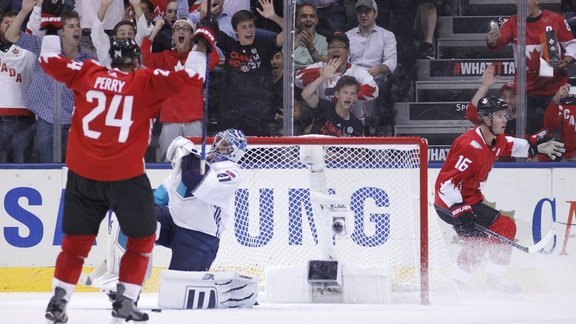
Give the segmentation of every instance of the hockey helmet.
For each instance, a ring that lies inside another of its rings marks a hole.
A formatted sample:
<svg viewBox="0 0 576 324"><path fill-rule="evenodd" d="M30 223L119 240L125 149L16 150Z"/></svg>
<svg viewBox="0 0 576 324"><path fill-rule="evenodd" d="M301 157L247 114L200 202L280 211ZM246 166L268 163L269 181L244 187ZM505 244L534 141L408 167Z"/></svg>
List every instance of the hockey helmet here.
<svg viewBox="0 0 576 324"><path fill-rule="evenodd" d="M226 129L228 130L221 131L216 134L212 146L211 153L215 154L216 158L222 157L238 163L246 152L247 148L247 138L241 130L233 129Z"/></svg>
<svg viewBox="0 0 576 324"><path fill-rule="evenodd" d="M510 115L508 104L503 100L495 96L487 96L489 97L484 97L479 100L477 107L479 119L482 120L482 117L486 116L492 119L493 113L503 110L507 112L507 116L508 120Z"/></svg>
<svg viewBox="0 0 576 324"><path fill-rule="evenodd" d="M130 39L117 39L113 40L110 48L109 53L111 60L111 67L118 67L124 65L134 65L134 58L139 58L141 53L140 48L134 40Z"/></svg>

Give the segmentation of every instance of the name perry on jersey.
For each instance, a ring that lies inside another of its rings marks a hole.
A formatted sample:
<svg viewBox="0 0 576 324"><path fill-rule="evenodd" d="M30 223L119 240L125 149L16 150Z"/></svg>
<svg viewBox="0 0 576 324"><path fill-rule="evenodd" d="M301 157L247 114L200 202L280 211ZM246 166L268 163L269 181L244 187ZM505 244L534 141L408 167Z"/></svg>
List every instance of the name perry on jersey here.
<svg viewBox="0 0 576 324"><path fill-rule="evenodd" d="M95 82L94 84L94 88L102 90L106 90L118 93L121 93L124 86L125 86L125 82L120 80L103 77L98 77Z"/></svg>

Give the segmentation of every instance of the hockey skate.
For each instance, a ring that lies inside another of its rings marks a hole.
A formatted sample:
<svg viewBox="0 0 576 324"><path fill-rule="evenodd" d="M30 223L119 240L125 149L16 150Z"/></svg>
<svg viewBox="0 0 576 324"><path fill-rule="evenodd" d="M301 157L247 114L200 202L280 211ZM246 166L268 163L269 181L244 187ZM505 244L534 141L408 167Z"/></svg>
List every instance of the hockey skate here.
<svg viewBox="0 0 576 324"><path fill-rule="evenodd" d="M111 322L114 323L122 323L123 321L146 322L149 318L148 314L141 311L136 307L135 301L123 295L125 290L124 285L118 284L115 299L113 303L112 316L116 321Z"/></svg>
<svg viewBox="0 0 576 324"><path fill-rule="evenodd" d="M67 323L68 317L66 313L66 309L67 301L63 298L66 294L66 291L60 287L56 287L54 295L50 300L45 313L45 317L48 321L48 323Z"/></svg>

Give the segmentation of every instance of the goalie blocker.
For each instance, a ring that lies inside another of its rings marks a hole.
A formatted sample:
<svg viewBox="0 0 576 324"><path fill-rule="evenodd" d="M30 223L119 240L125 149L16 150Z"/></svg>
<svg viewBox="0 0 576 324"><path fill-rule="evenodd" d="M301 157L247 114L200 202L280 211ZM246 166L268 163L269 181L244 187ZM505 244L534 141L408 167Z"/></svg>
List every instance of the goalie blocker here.
<svg viewBox="0 0 576 324"><path fill-rule="evenodd" d="M162 308L175 309L202 309L225 308L250 308L256 304L258 289L258 280L253 277L231 271L227 272L195 272L168 270L162 270L160 276L160 285L158 305Z"/></svg>

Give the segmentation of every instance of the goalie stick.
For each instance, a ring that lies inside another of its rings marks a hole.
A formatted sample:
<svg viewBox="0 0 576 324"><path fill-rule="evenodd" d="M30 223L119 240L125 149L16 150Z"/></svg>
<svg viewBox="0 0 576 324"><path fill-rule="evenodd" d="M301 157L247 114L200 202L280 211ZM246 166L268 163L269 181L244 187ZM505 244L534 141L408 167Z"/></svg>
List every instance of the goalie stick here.
<svg viewBox="0 0 576 324"><path fill-rule="evenodd" d="M209 70L210 53L206 52L206 70L204 88L204 107L202 119L202 138L201 151L200 172L201 176L205 174L206 160L206 146L207 138L208 116L208 100L209 90L208 92L209 84L209 78L210 68ZM206 17L210 23L212 19L211 12L212 0L207 0L207 13ZM216 50L215 48L211 50Z"/></svg>
<svg viewBox="0 0 576 324"><path fill-rule="evenodd" d="M551 228L542 239L537 243L530 246L524 246L499 234L494 232L489 229L482 226L478 224L474 224L475 228L485 234L497 239L502 242L510 245L526 253L532 254L539 251L550 242L554 234L554 232Z"/></svg>

